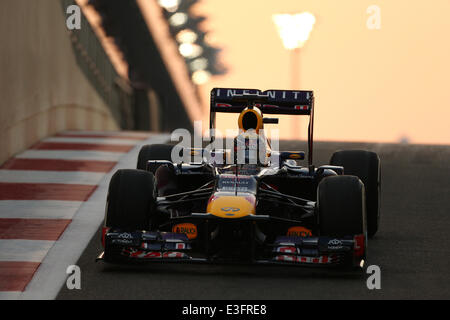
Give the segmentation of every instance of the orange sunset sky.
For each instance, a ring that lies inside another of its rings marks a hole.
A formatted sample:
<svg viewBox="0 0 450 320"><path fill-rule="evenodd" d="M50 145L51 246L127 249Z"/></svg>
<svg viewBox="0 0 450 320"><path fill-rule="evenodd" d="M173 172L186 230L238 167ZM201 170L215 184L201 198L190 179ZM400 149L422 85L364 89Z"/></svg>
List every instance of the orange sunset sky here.
<svg viewBox="0 0 450 320"><path fill-rule="evenodd" d="M207 15L209 20L203 24L205 29L211 31L215 44L223 48L221 59L230 71L225 76L215 77L200 89L205 111L208 107L209 91L214 87L243 87L263 89L291 89L291 81L289 53L283 46L271 17L276 13L296 13L308 11L315 15L316 23L308 41L301 51L299 62L300 89L314 90L316 99L315 126L315 137L319 140L334 140L388 142L408 141L412 143L450 144L450 0L281 0L204 0L195 7L196 13ZM366 9L371 5L377 5L381 10L381 30L368 30L366 23L370 16ZM291 122L287 117L280 120L281 138L289 138L292 131ZM307 130L303 127L298 138L304 138ZM222 127L232 125L229 121L221 121Z"/></svg>

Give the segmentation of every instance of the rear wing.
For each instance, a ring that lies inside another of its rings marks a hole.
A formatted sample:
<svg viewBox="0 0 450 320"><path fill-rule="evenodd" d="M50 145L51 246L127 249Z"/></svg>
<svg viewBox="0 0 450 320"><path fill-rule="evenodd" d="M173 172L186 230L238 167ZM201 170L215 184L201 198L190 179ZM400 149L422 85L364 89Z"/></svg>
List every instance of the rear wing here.
<svg viewBox="0 0 450 320"><path fill-rule="evenodd" d="M309 115L308 136L308 162L311 170L313 170L312 162L313 160L313 138L314 116L314 98L313 91L289 90L271 90L263 91L256 89L213 88L211 92L210 111L210 129L216 128L216 113L241 113L246 107L253 106L259 108L263 114ZM215 138L211 135L211 142Z"/></svg>
<svg viewBox="0 0 450 320"><path fill-rule="evenodd" d="M313 108L314 100L313 91L285 90L271 90L263 91L256 89L243 89L221 88L214 88L211 92L211 104L210 108L211 112L224 112L239 113L247 107L252 106L258 107L264 114L280 114L303 115L311 115Z"/></svg>

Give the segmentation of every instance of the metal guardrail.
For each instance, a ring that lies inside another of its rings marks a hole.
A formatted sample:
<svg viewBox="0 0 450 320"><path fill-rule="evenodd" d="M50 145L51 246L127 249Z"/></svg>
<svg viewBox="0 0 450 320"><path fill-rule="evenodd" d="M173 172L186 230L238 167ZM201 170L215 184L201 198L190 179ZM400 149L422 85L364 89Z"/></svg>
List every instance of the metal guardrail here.
<svg viewBox="0 0 450 320"><path fill-rule="evenodd" d="M128 85L125 80L120 77L116 71L97 36L82 12L81 26L80 30L68 31L76 57L78 65L88 80L110 109L112 115L121 129L134 129L133 100L133 91ZM62 6L64 17L66 17L66 10L69 6L78 4L72 0L60 0Z"/></svg>

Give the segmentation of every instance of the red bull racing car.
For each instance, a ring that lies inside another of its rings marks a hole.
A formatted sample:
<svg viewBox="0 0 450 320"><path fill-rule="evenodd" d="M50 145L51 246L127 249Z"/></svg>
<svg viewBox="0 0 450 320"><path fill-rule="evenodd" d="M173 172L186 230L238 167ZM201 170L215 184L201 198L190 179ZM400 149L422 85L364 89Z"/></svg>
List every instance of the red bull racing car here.
<svg viewBox="0 0 450 320"><path fill-rule="evenodd" d="M129 262L133 261L209 263L245 263L271 265L362 267L366 259L367 239L375 235L379 225L380 161L376 153L360 150L336 151L328 164L317 167L313 165L313 133L314 97L312 91L267 90L216 88L211 91L210 128L215 129L216 113L239 113L239 134L235 137L231 149L220 149L213 144L216 138L212 133L210 146L198 149L169 145L146 145L139 152L137 169L117 171L110 181L102 239L104 250L97 259L107 262ZM279 119L265 117L274 114L309 116L307 154L302 151L272 151L271 141L265 137L264 123L277 124ZM306 165L300 165L302 160L308 161Z"/></svg>

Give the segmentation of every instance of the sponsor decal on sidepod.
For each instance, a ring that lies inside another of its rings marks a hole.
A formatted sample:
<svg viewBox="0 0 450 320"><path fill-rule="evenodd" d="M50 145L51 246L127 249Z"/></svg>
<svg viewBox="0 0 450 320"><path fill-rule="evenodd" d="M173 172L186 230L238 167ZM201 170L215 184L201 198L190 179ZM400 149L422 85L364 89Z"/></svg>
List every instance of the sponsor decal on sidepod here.
<svg viewBox="0 0 450 320"><path fill-rule="evenodd" d="M188 239L193 239L197 238L197 226L191 223L182 223L174 226L173 225L172 232L177 233L183 233L187 235Z"/></svg>
<svg viewBox="0 0 450 320"><path fill-rule="evenodd" d="M304 227L299 226L295 226L290 228L289 228L287 232L287 236L298 237L308 237L312 236L312 231Z"/></svg>

